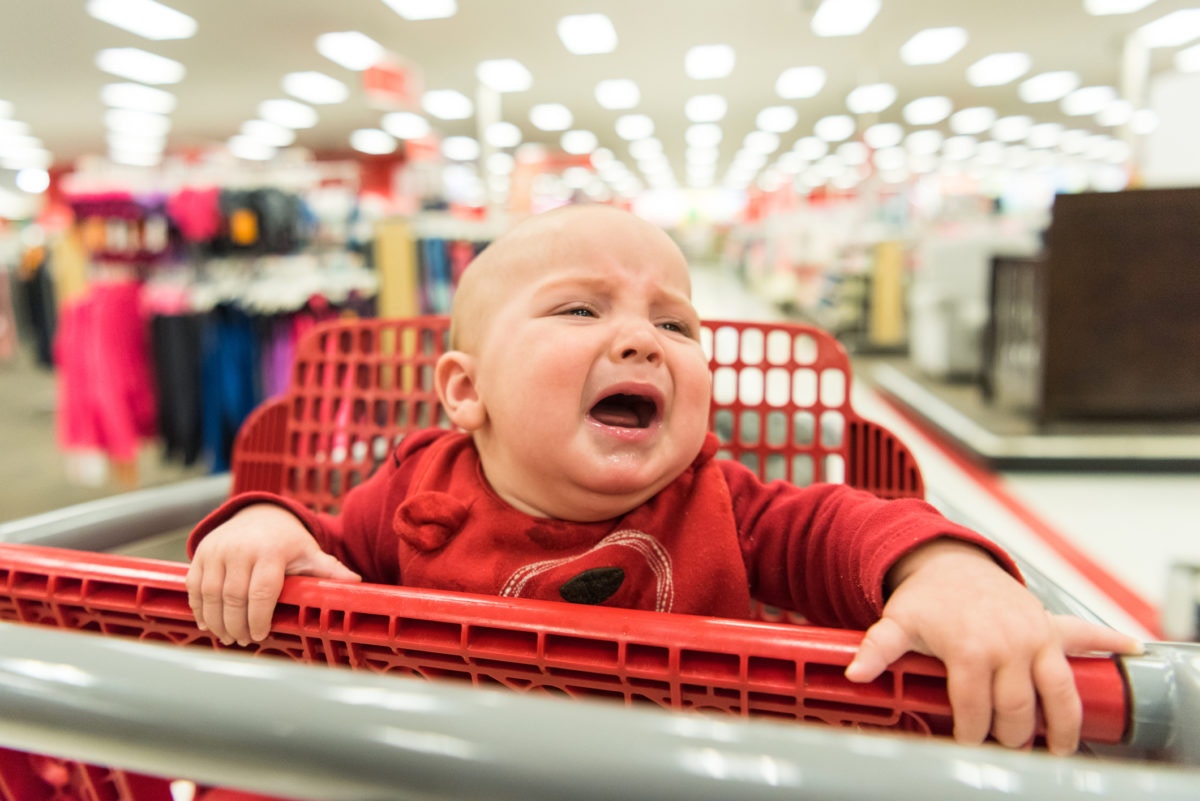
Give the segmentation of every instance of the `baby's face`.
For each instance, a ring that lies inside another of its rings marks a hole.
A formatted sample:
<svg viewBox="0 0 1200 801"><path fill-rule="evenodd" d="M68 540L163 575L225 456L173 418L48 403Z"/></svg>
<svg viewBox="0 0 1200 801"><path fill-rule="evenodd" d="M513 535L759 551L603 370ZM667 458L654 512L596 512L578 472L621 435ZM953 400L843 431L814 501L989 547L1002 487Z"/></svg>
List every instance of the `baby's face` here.
<svg viewBox="0 0 1200 801"><path fill-rule="evenodd" d="M678 476L696 458L705 437L710 399L710 371L699 341L699 320L690 300L690 282L686 260L665 234L642 221L607 209L564 216L561 229L550 232L507 271L478 349L476 388L486 409L486 422L475 434L489 483L510 503L530 513L580 521L614 517L646 501Z"/></svg>

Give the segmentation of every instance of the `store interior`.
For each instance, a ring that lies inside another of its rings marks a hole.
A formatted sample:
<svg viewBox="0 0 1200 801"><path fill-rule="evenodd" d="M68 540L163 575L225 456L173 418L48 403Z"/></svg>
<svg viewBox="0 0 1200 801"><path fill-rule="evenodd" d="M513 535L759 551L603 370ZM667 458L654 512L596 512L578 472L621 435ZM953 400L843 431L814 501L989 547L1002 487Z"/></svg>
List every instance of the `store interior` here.
<svg viewBox="0 0 1200 801"><path fill-rule="evenodd" d="M571 203L615 204L654 222L676 239L692 266L696 306L704 319L802 322L832 332L852 358L856 410L895 432L917 456L930 498L1010 548L1105 620L1146 640L1200 641L1200 149L1200 7L1192 0L1014 0L1002 4L934 0L592 0L358 0L354 3L90 0L71 4L9 0L0 29L0 514L0 523L228 470L235 433L256 406L286 391L297 338L326 319L446 313L458 278L481 248L524 218ZM130 552L183 559L180 534Z"/></svg>

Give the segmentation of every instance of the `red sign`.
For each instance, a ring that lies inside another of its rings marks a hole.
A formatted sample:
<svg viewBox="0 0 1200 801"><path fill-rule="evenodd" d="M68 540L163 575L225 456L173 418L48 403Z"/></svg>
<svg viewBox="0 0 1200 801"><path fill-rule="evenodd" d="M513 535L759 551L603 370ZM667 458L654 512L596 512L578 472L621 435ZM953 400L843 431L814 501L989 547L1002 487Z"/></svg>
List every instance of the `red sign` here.
<svg viewBox="0 0 1200 801"><path fill-rule="evenodd" d="M414 108L418 105L422 90L419 72L415 67L394 58L388 58L363 71L362 76L362 86L367 99L372 106L384 110L392 110Z"/></svg>

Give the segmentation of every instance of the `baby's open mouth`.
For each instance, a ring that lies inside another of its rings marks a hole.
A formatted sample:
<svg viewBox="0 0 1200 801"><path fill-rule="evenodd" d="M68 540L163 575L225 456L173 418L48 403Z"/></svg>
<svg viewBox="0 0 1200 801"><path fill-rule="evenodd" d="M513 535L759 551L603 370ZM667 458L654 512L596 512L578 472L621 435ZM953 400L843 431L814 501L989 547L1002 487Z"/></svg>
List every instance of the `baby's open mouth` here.
<svg viewBox="0 0 1200 801"><path fill-rule="evenodd" d="M646 396L617 393L601 399L590 411L590 416L603 425L626 428L647 428L655 419L657 412L657 405L654 400Z"/></svg>

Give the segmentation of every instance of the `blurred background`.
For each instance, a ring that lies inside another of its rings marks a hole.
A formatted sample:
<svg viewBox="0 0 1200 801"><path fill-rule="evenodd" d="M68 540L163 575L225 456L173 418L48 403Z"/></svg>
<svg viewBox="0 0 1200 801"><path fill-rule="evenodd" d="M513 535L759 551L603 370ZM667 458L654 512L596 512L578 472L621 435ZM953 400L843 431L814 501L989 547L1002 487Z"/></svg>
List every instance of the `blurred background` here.
<svg viewBox="0 0 1200 801"><path fill-rule="evenodd" d="M1195 631L1191 568L1200 556L1200 148L1200 6L1186 0L1011 0L1002 4L943 0L408 0L163 0L5 0L0 44L0 521L227 469L233 434L253 407L285 390L296 338L324 318L446 312L457 278L481 248L521 218L571 202L626 207L670 231L693 263L700 311L707 317L802 320L830 329L852 354L865 405L923 444L932 490L981 512L980 486L1023 521L1042 564L1111 601L1133 628L1160 634L1163 609L1183 609L1182 638Z"/></svg>

